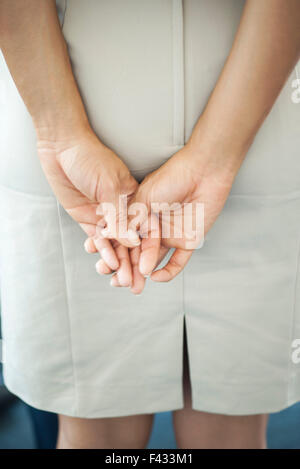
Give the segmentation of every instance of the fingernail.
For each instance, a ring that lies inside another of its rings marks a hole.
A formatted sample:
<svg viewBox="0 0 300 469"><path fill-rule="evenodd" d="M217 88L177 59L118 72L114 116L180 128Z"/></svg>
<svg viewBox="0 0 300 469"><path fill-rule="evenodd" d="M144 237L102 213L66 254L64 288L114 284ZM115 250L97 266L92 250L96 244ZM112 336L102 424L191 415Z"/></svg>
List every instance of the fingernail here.
<svg viewBox="0 0 300 469"><path fill-rule="evenodd" d="M117 269L119 266L118 262L116 260L109 249L107 248L102 248L100 252L102 258L107 265L113 270L117 270Z"/></svg>
<svg viewBox="0 0 300 469"><path fill-rule="evenodd" d="M110 233L108 229L106 228L105 228L100 231L100 232L103 237L105 237L109 236Z"/></svg>
<svg viewBox="0 0 300 469"><path fill-rule="evenodd" d="M129 229L127 234L128 238L132 243L132 244L136 245L136 246L140 244L140 239L136 231L134 231L131 229Z"/></svg>
<svg viewBox="0 0 300 469"><path fill-rule="evenodd" d="M95 266L96 270L99 275L105 275L103 274L105 273L100 271L100 267L103 263L102 259L100 259L96 264ZM105 269L105 266L104 267Z"/></svg>
<svg viewBox="0 0 300 469"><path fill-rule="evenodd" d="M112 287L116 287L116 281L115 277L112 277L110 281L110 286Z"/></svg>
<svg viewBox="0 0 300 469"><path fill-rule="evenodd" d="M136 296L141 296L142 295L142 291L141 293L135 293L135 292L131 290L132 293Z"/></svg>
<svg viewBox="0 0 300 469"><path fill-rule="evenodd" d="M90 240L88 237L84 243L84 248L87 253L90 253L89 248L90 244Z"/></svg>

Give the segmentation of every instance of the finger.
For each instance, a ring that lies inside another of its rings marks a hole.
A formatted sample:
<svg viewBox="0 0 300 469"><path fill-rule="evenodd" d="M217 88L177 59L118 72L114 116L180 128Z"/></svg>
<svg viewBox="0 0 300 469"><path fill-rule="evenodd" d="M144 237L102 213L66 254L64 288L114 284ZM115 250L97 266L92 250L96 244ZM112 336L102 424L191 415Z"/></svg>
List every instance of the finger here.
<svg viewBox="0 0 300 469"><path fill-rule="evenodd" d="M97 214L101 214L103 216L106 223L106 227L101 230L101 235L105 238L111 239L115 239L122 245L126 247L134 247L140 245L140 239L139 235L135 229L128 229L127 216L127 210L126 197L119 197L119 200L114 200L107 204L103 203L98 206L97 210Z"/></svg>
<svg viewBox="0 0 300 469"><path fill-rule="evenodd" d="M119 260L119 267L117 271L117 276L120 286L128 287L131 286L132 282L132 270L131 265L128 248L125 247L121 245L119 245L115 250L117 256Z"/></svg>
<svg viewBox="0 0 300 469"><path fill-rule="evenodd" d="M138 189L127 202L130 202L128 206L125 210L122 206L122 202L119 198L119 203L118 207L122 208L119 212L117 223L116 222L118 232L111 230L112 222L106 214L105 219L107 222L107 227L103 231L103 236L117 239L122 245L129 247L135 247L140 245L141 241L139 233L140 227L147 221L149 212L148 207L144 200L143 192Z"/></svg>
<svg viewBox="0 0 300 469"><path fill-rule="evenodd" d="M131 292L136 295L137 295L141 294L144 288L145 284L145 279L144 275L142 275L139 269L139 264L141 248L140 246L137 247L130 250L130 259L132 267L132 274L133 278L132 281Z"/></svg>
<svg viewBox="0 0 300 469"><path fill-rule="evenodd" d="M81 225L86 225L90 224L94 226L98 223L101 218L102 217L97 214L97 204L85 203L84 203L80 206L76 206L76 208L66 209L66 210L70 216L74 219ZM79 193L81 198L85 201L86 199L85 197L76 190L75 189L74 193Z"/></svg>
<svg viewBox="0 0 300 469"><path fill-rule="evenodd" d="M121 256L119 260L119 268L122 268L119 274L124 280L124 274L127 279L125 277L125 285L123 286L128 286L127 283L130 282L131 274L126 271L126 262L124 262L124 252L122 249L116 250L119 245L117 241L111 242L111 246L115 251L116 255L120 254ZM96 265L96 270L99 274L104 275L110 274L114 271L107 264L104 259L100 259ZM88 253L94 252L98 252L95 246L94 239L88 238L85 243L85 247ZM122 286L119 282L118 280L118 286Z"/></svg>
<svg viewBox="0 0 300 469"><path fill-rule="evenodd" d="M80 223L80 226L84 231L89 238L91 238L95 236L96 234L96 226L95 224L87 223Z"/></svg>
<svg viewBox="0 0 300 469"><path fill-rule="evenodd" d="M141 241L137 232L131 229L129 229L123 234L119 233L114 230L110 230L109 225L107 222L107 227L100 231L103 238L112 239L116 239L119 243L125 247L130 248L135 247L141 244Z"/></svg>
<svg viewBox="0 0 300 469"><path fill-rule="evenodd" d="M160 264L167 254L169 251L171 249L162 245L160 247L159 254L156 266L154 267L156 267Z"/></svg>
<svg viewBox="0 0 300 469"><path fill-rule="evenodd" d="M93 241L93 238L97 236L97 230L104 228L104 220L100 220L97 225L90 223L80 223L81 228L84 230L88 237L84 244L85 250L89 253L96 253L97 251Z"/></svg>
<svg viewBox="0 0 300 469"><path fill-rule="evenodd" d="M167 282L171 280L177 276L183 269L188 262L193 252L190 250L176 249L172 255L168 262L163 268L156 271L151 274L151 280L159 282Z"/></svg>
<svg viewBox="0 0 300 469"><path fill-rule="evenodd" d="M102 237L98 236L97 237L93 239L95 247L100 254L103 260L107 265L110 269L114 271L118 269L120 264L116 253L115 250L112 245L108 239L100 238Z"/></svg>
<svg viewBox="0 0 300 469"><path fill-rule="evenodd" d="M111 286L116 287L121 287L121 286L118 280L117 274L115 274L111 277L110 284Z"/></svg>
<svg viewBox="0 0 300 469"><path fill-rule="evenodd" d="M96 264L96 271L101 275L107 275L112 273L113 272L108 266L103 259L100 259Z"/></svg>
<svg viewBox="0 0 300 469"><path fill-rule="evenodd" d="M140 230L142 238L140 259L139 262L139 272L145 276L149 276L156 266L157 266L160 252L160 248L161 242L159 221L158 217L152 214L147 221L147 234L143 233L143 225ZM142 236L146 235L146 237Z"/></svg>
<svg viewBox="0 0 300 469"><path fill-rule="evenodd" d="M92 238L87 238L84 244L84 247L87 253L91 253L90 254L98 252L96 247Z"/></svg>

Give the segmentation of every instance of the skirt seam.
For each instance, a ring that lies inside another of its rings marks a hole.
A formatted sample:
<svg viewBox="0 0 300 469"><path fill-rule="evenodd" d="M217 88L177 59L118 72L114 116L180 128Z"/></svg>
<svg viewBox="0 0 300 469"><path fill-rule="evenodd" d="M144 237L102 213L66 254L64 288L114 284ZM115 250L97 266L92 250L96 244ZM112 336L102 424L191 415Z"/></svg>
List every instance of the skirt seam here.
<svg viewBox="0 0 300 469"><path fill-rule="evenodd" d="M173 0L172 5L172 53L173 65L172 69L173 79L173 145L184 145L184 72L183 49L183 9L182 0Z"/></svg>
<svg viewBox="0 0 300 469"><path fill-rule="evenodd" d="M300 198L300 191L292 191L287 193L279 194L239 194L237 193L233 194L229 194L228 199L235 198L263 199L278 200L291 200L295 199Z"/></svg>
<svg viewBox="0 0 300 469"><path fill-rule="evenodd" d="M70 309L70 297L67 279L65 259L65 253L63 236L61 216L60 209L60 205L57 200L57 210L59 230L62 255L63 270L65 285L65 297L67 310L67 314L69 333L69 346L70 350L73 382L74 409L74 415L78 414L77 413L77 402L78 404L77 395L76 376L74 358L74 354L72 336L72 330Z"/></svg>
<svg viewBox="0 0 300 469"><path fill-rule="evenodd" d="M28 198L35 200L39 199L46 203L47 202L51 203L55 203L56 199L54 195L38 194L32 193L28 193L21 190L15 189L13 189L9 187L4 184L0 183L0 191L7 192L11 192L9 193L15 194Z"/></svg>

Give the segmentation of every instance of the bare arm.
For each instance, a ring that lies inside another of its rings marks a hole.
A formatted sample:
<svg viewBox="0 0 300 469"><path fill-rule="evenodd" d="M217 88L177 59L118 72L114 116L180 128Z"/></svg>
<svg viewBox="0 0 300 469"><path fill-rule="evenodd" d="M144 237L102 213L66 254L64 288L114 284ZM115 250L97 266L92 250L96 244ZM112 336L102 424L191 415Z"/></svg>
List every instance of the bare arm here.
<svg viewBox="0 0 300 469"><path fill-rule="evenodd" d="M215 222L223 208L241 164L258 130L269 112L299 57L300 51L300 0L247 0L235 40L227 61L204 111L198 121L187 144L160 168L146 178L137 191L134 201L141 202L149 206L152 202L189 203L195 208L197 203L204 203L204 233L208 232ZM151 275L151 279L162 282L171 280L183 269L192 254L192 243L190 233L181 237L162 239L165 248L176 248L166 266ZM172 230L171 222L177 227L177 233L185 223L183 212L179 209L177 214L170 223L168 217L162 217L166 224L165 231ZM198 246L202 238L201 223L199 229L196 233L194 246ZM193 227L197 226L194 214Z"/></svg>
<svg viewBox="0 0 300 469"><path fill-rule="evenodd" d="M101 142L91 128L73 75L67 49L59 23L54 0L0 0L0 45L13 78L22 98L31 114L37 135L37 149L43 170L58 200L73 219L78 222L89 236L95 236L97 225L103 217L97 213L97 206L103 202L110 202L118 206L120 194L130 197L138 185L125 165L115 153ZM98 243L97 249L105 254L109 267L116 269L119 264L117 257L109 242L105 240ZM133 233L130 240L123 239L124 244L130 246L139 244L138 236Z"/></svg>
<svg viewBox="0 0 300 469"><path fill-rule="evenodd" d="M204 112L194 130L191 139L197 146L205 137L206 145L220 143L220 149L230 149L230 153L244 156L255 135L269 112L293 68L300 57L300 0L247 0L237 34L230 54L220 77Z"/></svg>
<svg viewBox="0 0 300 469"><path fill-rule="evenodd" d="M18 89L33 119L39 137L52 139L63 138L72 135L88 125L86 114L73 76L66 45L61 30L58 19L54 0L0 0L0 45L11 73Z"/></svg>

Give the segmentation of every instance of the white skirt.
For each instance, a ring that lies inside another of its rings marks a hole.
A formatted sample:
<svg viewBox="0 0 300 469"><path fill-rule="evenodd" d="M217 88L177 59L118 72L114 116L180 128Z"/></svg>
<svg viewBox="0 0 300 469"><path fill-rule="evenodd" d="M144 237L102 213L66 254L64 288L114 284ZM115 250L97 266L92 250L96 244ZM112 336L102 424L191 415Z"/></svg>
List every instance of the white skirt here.
<svg viewBox="0 0 300 469"><path fill-rule="evenodd" d="M67 415L90 418L120 416L178 409L183 406L182 378L183 326L185 319L192 391L192 407L197 410L233 415L267 413L281 410L300 399L300 365L292 361L293 341L300 338L300 278L299 273L300 223L300 106L293 98L297 74L294 70L256 138L237 177L224 210L208 235L203 248L195 252L183 273L170 283L160 284L149 281L143 294L137 298L126 289L111 289L107 277L101 277L94 271L95 257L87 255L83 248L84 234L57 202L42 172L36 151L36 137L32 122L1 55L0 60L0 117L1 139L0 175L0 248L2 316L5 383L10 390L35 407ZM216 82L232 44L244 3L233 0L88 0L62 1L58 3L74 72L92 125L101 140L120 156L139 180L168 159L185 144Z"/></svg>

